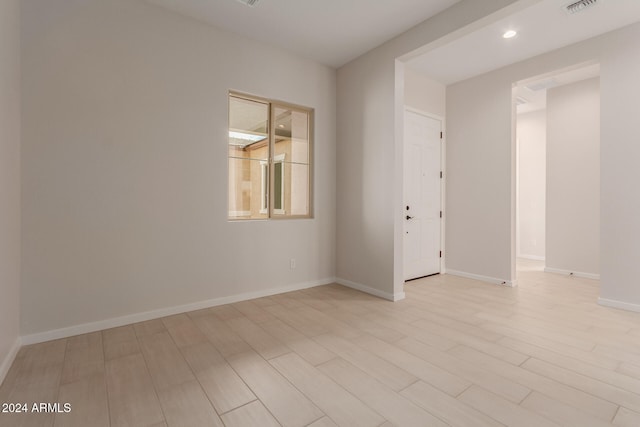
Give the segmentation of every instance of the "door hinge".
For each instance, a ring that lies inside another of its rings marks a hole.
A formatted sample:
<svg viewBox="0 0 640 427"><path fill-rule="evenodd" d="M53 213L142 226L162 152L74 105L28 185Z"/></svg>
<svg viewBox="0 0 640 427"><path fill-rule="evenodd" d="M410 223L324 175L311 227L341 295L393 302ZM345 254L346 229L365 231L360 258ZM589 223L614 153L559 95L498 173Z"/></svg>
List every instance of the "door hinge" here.
<svg viewBox="0 0 640 427"><path fill-rule="evenodd" d="M440 139L443 139L443 132L440 132Z"/></svg>
<svg viewBox="0 0 640 427"><path fill-rule="evenodd" d="M442 258L442 251L439 252L439 257Z"/></svg>
<svg viewBox="0 0 640 427"><path fill-rule="evenodd" d="M440 213L440 218L442 218L443 214L441 210Z"/></svg>
<svg viewBox="0 0 640 427"><path fill-rule="evenodd" d="M440 176L441 180L443 177L443 173L444 172L440 171Z"/></svg>

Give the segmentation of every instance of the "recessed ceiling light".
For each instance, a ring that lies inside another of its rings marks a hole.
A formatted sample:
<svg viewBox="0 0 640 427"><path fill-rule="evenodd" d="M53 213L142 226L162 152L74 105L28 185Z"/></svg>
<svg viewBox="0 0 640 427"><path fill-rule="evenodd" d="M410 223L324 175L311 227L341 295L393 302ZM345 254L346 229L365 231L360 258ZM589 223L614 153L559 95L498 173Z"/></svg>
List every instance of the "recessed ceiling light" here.
<svg viewBox="0 0 640 427"><path fill-rule="evenodd" d="M508 39L515 37L517 34L518 33L514 30L508 30L503 34L503 38Z"/></svg>

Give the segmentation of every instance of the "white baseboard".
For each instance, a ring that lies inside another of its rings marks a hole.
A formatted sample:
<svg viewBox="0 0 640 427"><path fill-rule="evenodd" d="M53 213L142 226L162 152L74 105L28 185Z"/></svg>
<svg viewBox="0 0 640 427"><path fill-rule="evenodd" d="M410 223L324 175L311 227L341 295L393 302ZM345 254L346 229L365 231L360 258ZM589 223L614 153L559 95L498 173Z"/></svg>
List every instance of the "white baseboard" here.
<svg viewBox="0 0 640 427"><path fill-rule="evenodd" d="M21 341L23 345L33 344L117 327L187 312L268 296L335 283L334 277L319 280L295 284L259 291L250 292L192 303L149 311L93 322L22 336Z"/></svg>
<svg viewBox="0 0 640 427"><path fill-rule="evenodd" d="M18 352L22 345L20 337L18 337L10 349L8 354L5 357L0 364L0 384L1 386L10 368L13 363Z"/></svg>
<svg viewBox="0 0 640 427"><path fill-rule="evenodd" d="M521 255L517 255L517 258L539 261L545 261L545 257L543 256L532 255L524 254L519 254Z"/></svg>
<svg viewBox="0 0 640 427"><path fill-rule="evenodd" d="M604 306L640 313L640 304L629 303L620 301L607 299L603 298L598 298L598 304Z"/></svg>
<svg viewBox="0 0 640 427"><path fill-rule="evenodd" d="M394 294L382 291L363 284L358 283L344 279L340 278L336 278L335 282L341 285L378 297L384 299L395 302L405 299L405 292L394 293Z"/></svg>
<svg viewBox="0 0 640 427"><path fill-rule="evenodd" d="M598 274L589 273L573 271L568 270L545 267L544 270L545 272L552 273L560 274L584 278L596 280L600 280L600 275Z"/></svg>
<svg viewBox="0 0 640 427"><path fill-rule="evenodd" d="M450 269L446 270L446 274L477 280L494 284L503 286L512 287L517 287L517 280L507 280L501 279L469 273Z"/></svg>

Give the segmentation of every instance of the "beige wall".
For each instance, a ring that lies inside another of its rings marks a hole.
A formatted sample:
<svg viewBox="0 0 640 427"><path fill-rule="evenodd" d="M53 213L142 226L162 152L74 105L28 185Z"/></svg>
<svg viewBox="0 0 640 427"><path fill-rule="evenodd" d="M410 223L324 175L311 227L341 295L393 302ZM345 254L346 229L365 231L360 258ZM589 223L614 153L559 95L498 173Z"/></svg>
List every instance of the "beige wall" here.
<svg viewBox="0 0 640 427"><path fill-rule="evenodd" d="M602 50L602 60L600 84L601 106L601 224L600 228L601 244L600 249L601 303L627 309L640 311L640 285L638 281L640 274L640 241L637 237L640 233L640 196L637 190L637 184L640 180L640 143L640 129L638 125L637 101L640 97L640 85L637 80L640 73L640 25L636 24L606 39L608 43Z"/></svg>
<svg viewBox="0 0 640 427"><path fill-rule="evenodd" d="M3 379L18 348L19 340L21 245L21 213L20 144L20 41L20 0L2 0L0 4L0 384Z"/></svg>
<svg viewBox="0 0 640 427"><path fill-rule="evenodd" d="M549 90L547 96L547 169L546 268L598 276L599 272L600 256L600 90L599 79L595 78L563 86Z"/></svg>
<svg viewBox="0 0 640 427"><path fill-rule="evenodd" d="M23 185L23 257L22 334L27 335L94 322L95 328L105 325L99 321L182 305L237 296L274 292L281 289L331 281L335 272L335 70L141 2L125 0L23 0ZM228 222L228 93L229 89L315 108L315 218L307 220ZM255 63L270 70L266 73L255 73ZM290 269L290 258L297 259L297 269Z"/></svg>
<svg viewBox="0 0 640 427"><path fill-rule="evenodd" d="M511 145L512 134L511 123L512 114L511 93L511 82L504 81L502 76L496 73L481 76L447 87L446 205L446 271L473 275L499 282L511 282L515 277L512 273L511 232L515 230L515 217L512 222L512 200L511 165L516 152Z"/></svg>
<svg viewBox="0 0 640 427"><path fill-rule="evenodd" d="M444 117L446 113L446 86L436 81L421 73L405 67L404 80L404 101L406 106L412 108L441 117Z"/></svg>

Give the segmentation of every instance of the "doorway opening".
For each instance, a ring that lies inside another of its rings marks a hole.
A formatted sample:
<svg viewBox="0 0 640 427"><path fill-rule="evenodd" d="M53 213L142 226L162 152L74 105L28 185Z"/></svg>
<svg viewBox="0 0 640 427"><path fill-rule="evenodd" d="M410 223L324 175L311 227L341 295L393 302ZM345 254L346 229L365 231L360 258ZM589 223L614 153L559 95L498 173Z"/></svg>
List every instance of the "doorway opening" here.
<svg viewBox="0 0 640 427"><path fill-rule="evenodd" d="M514 84L513 95L516 111L515 165L516 171L515 264L516 277L535 271L543 271L590 278L599 278L600 217L600 113L599 64L590 63L534 77Z"/></svg>

